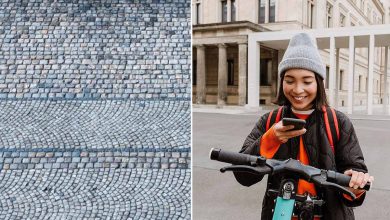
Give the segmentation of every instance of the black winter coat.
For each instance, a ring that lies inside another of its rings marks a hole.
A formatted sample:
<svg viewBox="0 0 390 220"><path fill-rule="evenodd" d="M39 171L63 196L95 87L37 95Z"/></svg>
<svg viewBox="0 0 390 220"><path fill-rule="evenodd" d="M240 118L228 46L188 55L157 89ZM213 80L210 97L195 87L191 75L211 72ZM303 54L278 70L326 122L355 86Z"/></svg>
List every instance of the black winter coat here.
<svg viewBox="0 0 390 220"><path fill-rule="evenodd" d="M365 173L368 172L359 144L357 137L352 124L348 117L341 112L336 111L336 115L338 119L340 138L335 147L335 153L332 152L326 133L323 112L315 110L306 120L306 132L303 136L304 146L310 162L310 165L321 169L337 171L341 173L348 169L351 169ZM352 202L346 199L338 192L331 189L319 189L317 186L316 191L324 199L325 203L322 207L323 219L332 220L354 219L352 207L361 205L364 199L365 194L361 196L358 200ZM255 155L259 155L260 149L260 141L262 136L266 131L266 123L269 113L262 116L246 139L240 152ZM297 158L299 147L299 136L291 139L286 143L281 145L273 158L283 160L290 158ZM266 193L263 200L262 213L262 219L272 219L272 210L274 206L273 198ZM250 174L235 173L236 179L245 186L249 186L261 180L261 178L255 177ZM268 179L267 189L279 189L280 180L281 176L270 176ZM289 107L284 106L283 110L282 117L296 118Z"/></svg>

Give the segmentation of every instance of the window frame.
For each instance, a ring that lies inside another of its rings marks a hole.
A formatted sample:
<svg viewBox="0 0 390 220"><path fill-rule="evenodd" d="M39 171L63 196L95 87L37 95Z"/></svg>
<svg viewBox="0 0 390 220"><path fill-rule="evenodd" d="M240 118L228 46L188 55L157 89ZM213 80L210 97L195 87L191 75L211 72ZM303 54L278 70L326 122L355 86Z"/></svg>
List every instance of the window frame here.
<svg viewBox="0 0 390 220"><path fill-rule="evenodd" d="M228 22L228 0L221 0L221 9L220 7L221 13L221 22L224 23ZM226 12L225 14L225 10L226 8Z"/></svg>
<svg viewBox="0 0 390 220"><path fill-rule="evenodd" d="M266 21L266 4L267 6L266 1L268 0L258 0L258 8L259 12L258 17L258 23L260 24L264 24ZM263 7L263 14L261 14L261 7L262 9ZM262 3L262 1L264 6L262 7ZM263 21L260 19L263 18ZM263 15L263 17L260 16Z"/></svg>
<svg viewBox="0 0 390 220"><path fill-rule="evenodd" d="M326 27L328 28L332 28L333 26L333 19L334 15L333 17L334 12L333 9L333 5L329 2L327 0L326 7Z"/></svg>
<svg viewBox="0 0 390 220"><path fill-rule="evenodd" d="M314 26L314 19L315 1L313 0L307 0L308 5L307 10L307 23L308 27L313 28Z"/></svg>

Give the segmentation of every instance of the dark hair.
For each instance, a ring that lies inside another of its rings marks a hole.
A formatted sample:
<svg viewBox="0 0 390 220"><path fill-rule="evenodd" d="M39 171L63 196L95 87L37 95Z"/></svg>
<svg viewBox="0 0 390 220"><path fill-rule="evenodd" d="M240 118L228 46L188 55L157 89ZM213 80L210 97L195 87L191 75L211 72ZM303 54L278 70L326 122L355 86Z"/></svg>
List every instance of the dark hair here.
<svg viewBox="0 0 390 220"><path fill-rule="evenodd" d="M321 110L323 105L324 106L329 107L328 103L323 80L318 74L314 74L317 85L317 92L316 97L313 102L313 107L317 110ZM290 102L285 96L283 90L283 82L285 73L284 72L281 76L280 84L278 92L276 99L271 103L281 106L285 105L286 106L290 106L291 108L291 104Z"/></svg>

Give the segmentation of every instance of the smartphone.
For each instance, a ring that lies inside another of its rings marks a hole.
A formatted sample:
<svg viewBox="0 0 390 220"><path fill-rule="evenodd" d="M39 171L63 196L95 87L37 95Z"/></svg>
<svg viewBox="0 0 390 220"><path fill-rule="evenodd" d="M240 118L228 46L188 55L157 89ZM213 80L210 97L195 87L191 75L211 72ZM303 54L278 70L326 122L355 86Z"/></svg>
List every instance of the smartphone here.
<svg viewBox="0 0 390 220"><path fill-rule="evenodd" d="M283 118L282 120L283 126L292 125L294 125L294 128L289 130L299 130L303 128L306 122L305 120L292 118Z"/></svg>

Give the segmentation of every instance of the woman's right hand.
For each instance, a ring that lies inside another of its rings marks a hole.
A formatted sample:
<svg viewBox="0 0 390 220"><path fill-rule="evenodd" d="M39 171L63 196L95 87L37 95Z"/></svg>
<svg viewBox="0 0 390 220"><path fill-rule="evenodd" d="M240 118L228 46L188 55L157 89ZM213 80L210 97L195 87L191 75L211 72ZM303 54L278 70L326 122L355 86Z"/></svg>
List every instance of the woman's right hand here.
<svg viewBox="0 0 390 220"><path fill-rule="evenodd" d="M273 125L272 128L274 132L276 138L282 143L286 143L290 138L302 135L307 131L305 130L307 129L303 128L299 130L290 130L294 128L294 125L291 125L283 126L282 121L279 121L279 122Z"/></svg>

